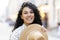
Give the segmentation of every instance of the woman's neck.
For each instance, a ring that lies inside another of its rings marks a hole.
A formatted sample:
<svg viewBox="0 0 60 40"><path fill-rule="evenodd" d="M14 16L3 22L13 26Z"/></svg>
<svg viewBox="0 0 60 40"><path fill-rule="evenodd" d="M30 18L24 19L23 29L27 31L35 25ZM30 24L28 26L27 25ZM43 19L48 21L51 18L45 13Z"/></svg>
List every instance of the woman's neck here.
<svg viewBox="0 0 60 40"><path fill-rule="evenodd" d="M31 24L29 24L23 23L27 26L26 27L29 25Z"/></svg>

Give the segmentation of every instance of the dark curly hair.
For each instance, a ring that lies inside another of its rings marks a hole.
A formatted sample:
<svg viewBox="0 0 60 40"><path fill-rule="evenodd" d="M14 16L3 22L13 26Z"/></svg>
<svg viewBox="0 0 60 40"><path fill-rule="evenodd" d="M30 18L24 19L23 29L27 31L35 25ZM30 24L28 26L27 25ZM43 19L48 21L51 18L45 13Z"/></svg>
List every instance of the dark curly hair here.
<svg viewBox="0 0 60 40"><path fill-rule="evenodd" d="M21 18L20 16L22 15L22 11L24 7L28 7L33 10L35 18L32 24L35 23L33 24L38 24L42 25L42 23L40 15L38 10L36 6L33 4L29 2L24 2L22 5L20 10L19 11L17 19L13 30L14 30L23 24L24 22Z"/></svg>

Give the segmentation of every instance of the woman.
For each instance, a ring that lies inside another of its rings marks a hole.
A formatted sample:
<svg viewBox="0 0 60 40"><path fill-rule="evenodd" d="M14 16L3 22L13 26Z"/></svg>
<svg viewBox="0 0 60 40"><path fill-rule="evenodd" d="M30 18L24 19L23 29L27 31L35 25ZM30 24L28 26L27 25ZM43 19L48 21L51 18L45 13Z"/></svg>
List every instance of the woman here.
<svg viewBox="0 0 60 40"><path fill-rule="evenodd" d="M28 25L33 24L38 24L42 25L41 18L39 14L39 12L36 6L33 4L29 2L24 2L22 5L20 10L19 11L18 15L14 29L12 34L10 38L10 40L19 40L20 36L20 34L24 28L26 28Z"/></svg>

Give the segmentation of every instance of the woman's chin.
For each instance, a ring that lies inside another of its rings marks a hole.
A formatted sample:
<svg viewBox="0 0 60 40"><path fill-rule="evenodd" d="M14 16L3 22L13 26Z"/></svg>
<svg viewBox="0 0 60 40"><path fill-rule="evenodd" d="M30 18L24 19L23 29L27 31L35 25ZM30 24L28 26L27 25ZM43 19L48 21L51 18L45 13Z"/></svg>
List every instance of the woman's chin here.
<svg viewBox="0 0 60 40"><path fill-rule="evenodd" d="M33 22L29 22L26 24L31 24Z"/></svg>

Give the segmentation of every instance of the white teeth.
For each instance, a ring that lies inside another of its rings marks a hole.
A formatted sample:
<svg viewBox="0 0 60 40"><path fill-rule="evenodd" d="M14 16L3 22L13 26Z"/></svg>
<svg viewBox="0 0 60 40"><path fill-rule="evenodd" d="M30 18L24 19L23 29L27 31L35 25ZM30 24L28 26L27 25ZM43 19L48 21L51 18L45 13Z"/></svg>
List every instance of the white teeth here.
<svg viewBox="0 0 60 40"><path fill-rule="evenodd" d="M29 21L33 19L31 18L26 19L29 20Z"/></svg>

